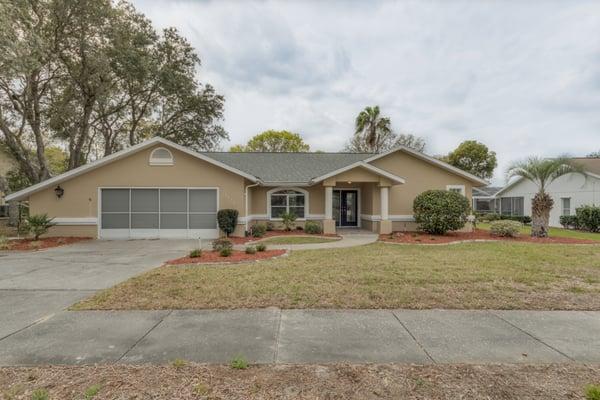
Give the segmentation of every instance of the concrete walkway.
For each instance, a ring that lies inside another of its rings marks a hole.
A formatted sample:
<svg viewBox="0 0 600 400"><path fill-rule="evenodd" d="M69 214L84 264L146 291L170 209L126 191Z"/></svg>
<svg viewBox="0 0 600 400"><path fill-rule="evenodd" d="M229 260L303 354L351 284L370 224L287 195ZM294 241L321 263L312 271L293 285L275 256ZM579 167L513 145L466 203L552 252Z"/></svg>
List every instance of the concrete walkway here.
<svg viewBox="0 0 600 400"><path fill-rule="evenodd" d="M331 363L335 362L376 363L501 363L600 362L600 312L522 311L387 310L283 310L273 308L260 310L200 311L121 311L61 312L7 336L0 341L0 365L122 363L165 363L178 358L197 362L226 363L236 356L242 356L252 363Z"/></svg>
<svg viewBox="0 0 600 400"><path fill-rule="evenodd" d="M342 239L336 240L332 239L327 242L320 243L300 244L292 244L282 245L268 244L268 249L299 250L328 249L333 248L344 248L370 244L376 242L378 239L378 235L369 231L352 229L353 230L346 230L342 229L337 231L341 238ZM236 249L243 250L248 244L235 246Z"/></svg>

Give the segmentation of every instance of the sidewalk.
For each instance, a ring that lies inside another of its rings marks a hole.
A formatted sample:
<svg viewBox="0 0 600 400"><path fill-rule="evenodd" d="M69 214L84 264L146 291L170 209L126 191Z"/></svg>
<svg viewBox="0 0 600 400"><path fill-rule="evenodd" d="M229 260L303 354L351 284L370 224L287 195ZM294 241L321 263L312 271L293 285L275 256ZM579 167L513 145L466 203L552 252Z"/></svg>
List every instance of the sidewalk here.
<svg viewBox="0 0 600 400"><path fill-rule="evenodd" d="M341 248L351 247L365 245L373 243L377 241L379 236L371 232L363 230L345 230L347 231L338 232L342 238L338 240L333 239L329 241L321 243L299 244L290 244L284 245L268 244L269 249L296 250L309 250L318 249ZM237 245L233 247L239 250L243 250L248 244L243 245ZM254 244L259 243L261 240L257 240Z"/></svg>
<svg viewBox="0 0 600 400"><path fill-rule="evenodd" d="M600 362L600 312L546 311L374 310L282 310L272 308L255 310L113 311L60 312L20 331L16 331L0 341L0 365L123 363L165 363L178 358L196 362L226 363L236 356L242 356L252 363L331 363L335 362L412 363L501 363Z"/></svg>

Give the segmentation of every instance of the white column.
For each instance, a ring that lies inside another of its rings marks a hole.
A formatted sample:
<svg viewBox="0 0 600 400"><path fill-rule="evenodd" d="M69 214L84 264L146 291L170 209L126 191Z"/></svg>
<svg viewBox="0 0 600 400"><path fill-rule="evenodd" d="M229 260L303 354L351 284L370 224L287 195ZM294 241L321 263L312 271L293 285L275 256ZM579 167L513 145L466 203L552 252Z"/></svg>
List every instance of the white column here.
<svg viewBox="0 0 600 400"><path fill-rule="evenodd" d="M329 186L325 186L325 219L329 220L333 219L332 211L333 199L333 187Z"/></svg>
<svg viewBox="0 0 600 400"><path fill-rule="evenodd" d="M385 221L389 219L389 188L387 187L382 187L384 186L380 187L380 192L381 210L380 212L382 221Z"/></svg>

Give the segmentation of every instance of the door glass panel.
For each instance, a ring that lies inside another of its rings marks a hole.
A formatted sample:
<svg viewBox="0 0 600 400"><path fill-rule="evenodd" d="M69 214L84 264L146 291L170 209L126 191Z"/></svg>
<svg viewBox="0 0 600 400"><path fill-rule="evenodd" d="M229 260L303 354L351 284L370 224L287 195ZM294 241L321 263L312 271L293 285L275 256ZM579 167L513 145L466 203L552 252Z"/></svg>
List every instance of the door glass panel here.
<svg viewBox="0 0 600 400"><path fill-rule="evenodd" d="M158 218L158 213L131 213L131 229L159 229Z"/></svg>
<svg viewBox="0 0 600 400"><path fill-rule="evenodd" d="M354 192L345 192L346 208L346 221L349 225L353 225L356 221L357 216L356 215L356 193Z"/></svg>
<svg viewBox="0 0 600 400"><path fill-rule="evenodd" d="M190 212L217 212L217 191L214 189L189 189L189 206Z"/></svg>
<svg viewBox="0 0 600 400"><path fill-rule="evenodd" d="M132 189L131 194L131 212L158 212L158 189Z"/></svg>
<svg viewBox="0 0 600 400"><path fill-rule="evenodd" d="M187 189L160 189L160 208L161 212L187 212Z"/></svg>
<svg viewBox="0 0 600 400"><path fill-rule="evenodd" d="M101 196L101 204L102 212L129 212L129 189L102 189Z"/></svg>
<svg viewBox="0 0 600 400"><path fill-rule="evenodd" d="M340 191L333 191L332 202L332 212L333 218L336 222L336 226L339 226L340 222Z"/></svg>
<svg viewBox="0 0 600 400"><path fill-rule="evenodd" d="M187 229L187 214L171 214L165 213L167 214L161 214L160 219L160 229Z"/></svg>

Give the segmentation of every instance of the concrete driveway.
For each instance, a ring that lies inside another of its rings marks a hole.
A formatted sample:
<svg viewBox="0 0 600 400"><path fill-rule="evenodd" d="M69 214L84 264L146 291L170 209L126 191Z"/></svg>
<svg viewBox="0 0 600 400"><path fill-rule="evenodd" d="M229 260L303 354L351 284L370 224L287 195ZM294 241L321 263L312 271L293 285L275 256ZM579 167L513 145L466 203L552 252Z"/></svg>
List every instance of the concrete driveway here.
<svg viewBox="0 0 600 400"><path fill-rule="evenodd" d="M80 299L90 296L93 292L110 287L137 274L161 265L164 261L182 256L196 245L196 240L133 240L131 241L89 241L36 252L6 253L0 255L0 313L2 321L0 325L0 340L29 326L39 319L48 317L64 309Z"/></svg>

